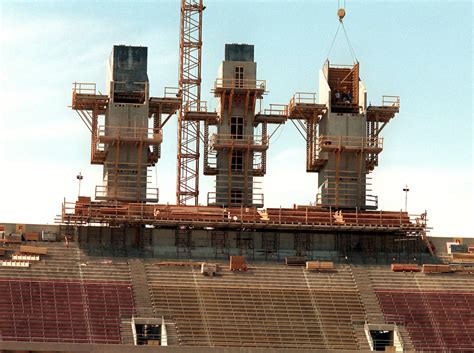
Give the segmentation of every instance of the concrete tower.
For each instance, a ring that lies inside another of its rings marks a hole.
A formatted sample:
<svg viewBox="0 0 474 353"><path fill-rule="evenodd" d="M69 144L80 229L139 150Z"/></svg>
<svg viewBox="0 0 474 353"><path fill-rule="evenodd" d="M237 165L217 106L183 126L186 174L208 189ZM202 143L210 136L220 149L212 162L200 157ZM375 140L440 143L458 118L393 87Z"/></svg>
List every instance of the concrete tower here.
<svg viewBox="0 0 474 353"><path fill-rule="evenodd" d="M72 105L91 132L91 163L103 165L103 184L96 187L95 200L127 202L158 202L158 188L148 188L148 167L156 165L160 157L160 146L162 141L161 116L165 113L169 117L174 114L181 104L181 97L177 89L165 88L165 97L150 97L147 70L147 48L119 45L113 47L108 66L106 89L106 94L96 93L96 84L86 83L74 83Z"/></svg>
<svg viewBox="0 0 474 353"><path fill-rule="evenodd" d="M108 152L104 165L105 198L111 198L123 201L146 201L147 191L147 172L148 146L136 142L148 138L149 87L147 72L147 47L114 46L109 60L108 83L109 102L105 116L105 128L104 135L113 140L112 145ZM156 135L157 142L161 142L161 135Z"/></svg>
<svg viewBox="0 0 474 353"><path fill-rule="evenodd" d="M215 96L219 98L217 132L210 136L209 149L209 159L214 159L214 168L207 168L207 174L216 174L215 192L209 194L208 203L223 206L263 206L263 195L258 189L254 177L265 175L265 152L268 147L268 141L266 133L266 123L262 124L259 134L254 133L258 125L255 119L255 108L257 99L261 99L265 89L265 81L258 81L256 73L257 65L254 59L254 45L238 44L225 44L225 59L220 66L214 90Z"/></svg>
<svg viewBox="0 0 474 353"><path fill-rule="evenodd" d="M331 66L328 60L320 72L320 103L325 104L328 112L320 119L317 143L318 159L318 187L317 204L339 208L377 209L377 197L369 194L367 175L378 165L378 156L383 148L383 139L378 136L386 123L399 111L399 98L394 96L384 96L382 106L367 107L367 92L359 76L359 64L344 66Z"/></svg>

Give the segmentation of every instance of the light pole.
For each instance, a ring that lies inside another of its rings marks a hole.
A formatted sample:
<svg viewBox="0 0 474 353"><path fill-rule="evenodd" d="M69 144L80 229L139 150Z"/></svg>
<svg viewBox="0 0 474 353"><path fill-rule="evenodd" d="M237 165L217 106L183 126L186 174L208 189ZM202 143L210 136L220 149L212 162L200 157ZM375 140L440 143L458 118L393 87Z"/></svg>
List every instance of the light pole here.
<svg viewBox="0 0 474 353"><path fill-rule="evenodd" d="M81 186L81 182L83 178L83 177L80 171L79 173L76 177L78 181L78 198L80 195Z"/></svg>
<svg viewBox="0 0 474 353"><path fill-rule="evenodd" d="M407 185L405 185L405 188L404 186L403 190L405 193L405 212L407 212L407 196L410 189L409 189Z"/></svg>

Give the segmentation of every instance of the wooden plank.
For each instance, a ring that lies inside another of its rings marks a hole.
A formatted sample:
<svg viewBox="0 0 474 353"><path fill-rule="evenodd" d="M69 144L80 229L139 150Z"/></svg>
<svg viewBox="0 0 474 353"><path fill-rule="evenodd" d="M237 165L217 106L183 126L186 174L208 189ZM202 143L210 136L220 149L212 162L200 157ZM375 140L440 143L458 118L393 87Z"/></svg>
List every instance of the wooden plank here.
<svg viewBox="0 0 474 353"><path fill-rule="evenodd" d="M333 262L325 261L307 261L306 264L306 270L319 270L317 271L324 270L332 270L334 269L334 265Z"/></svg>
<svg viewBox="0 0 474 353"><path fill-rule="evenodd" d="M449 265L440 265L424 264L423 267L423 272L426 273L447 273L452 272L452 271Z"/></svg>
<svg viewBox="0 0 474 353"><path fill-rule="evenodd" d="M391 270L394 272L420 272L421 270L421 269L418 265L412 264L392 264L391 266Z"/></svg>
<svg viewBox="0 0 474 353"><path fill-rule="evenodd" d="M453 259L457 259L470 260L474 261L474 253L452 253Z"/></svg>
<svg viewBox="0 0 474 353"><path fill-rule="evenodd" d="M176 267L174 266L181 267L202 267L200 266L204 263L202 262L188 261L161 261L163 262L156 263L155 266L161 266Z"/></svg>
<svg viewBox="0 0 474 353"><path fill-rule="evenodd" d="M21 245L20 248L20 252L23 253L29 253L33 254L46 255L47 253L47 248L45 247L41 247L31 246Z"/></svg>
<svg viewBox="0 0 474 353"><path fill-rule="evenodd" d="M26 241L39 241L39 233L37 232L26 232L24 236Z"/></svg>
<svg viewBox="0 0 474 353"><path fill-rule="evenodd" d="M248 269L246 265L244 256L230 256L230 270L233 271L247 271L247 269Z"/></svg>

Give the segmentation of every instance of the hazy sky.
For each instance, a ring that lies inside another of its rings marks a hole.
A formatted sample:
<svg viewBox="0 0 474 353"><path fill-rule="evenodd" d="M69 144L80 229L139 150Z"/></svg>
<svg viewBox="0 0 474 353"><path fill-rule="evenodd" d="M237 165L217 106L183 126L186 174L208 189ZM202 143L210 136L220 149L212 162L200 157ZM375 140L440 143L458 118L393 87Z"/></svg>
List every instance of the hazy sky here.
<svg viewBox="0 0 474 353"><path fill-rule="evenodd" d="M148 46L148 68L152 95L161 96L165 86L177 86L179 45L179 1L133 1L128 2L84 1L0 1L0 222L51 223L60 210L63 198L73 201L77 195L77 172L84 174L81 194L93 195L95 185L101 184L101 166L90 166L90 133L76 114L70 108L72 82L96 82L100 91L105 92L106 62L114 44ZM401 112L383 131L384 149L373 177L372 193L379 196L379 207L385 210L399 210L404 207L403 185L409 185L408 207L411 214L427 211L433 235L472 236L473 187L472 52L472 1L347 1L345 25L361 66L360 76L367 88L369 101L379 105L382 95L401 95ZM259 79L267 80L268 93L262 104L287 103L294 92L318 92L318 72L325 60L337 27L337 1L293 1L207 1L204 16L202 76L202 95L214 110L216 102L210 91L220 62L224 59L224 43L254 43ZM263 180L266 206L273 207L306 204L315 199L317 174L305 174L305 142L290 123L271 137L267 173ZM176 117L165 126L161 160L156 167L161 203L175 203L176 161ZM353 63L344 38L340 32L329 59L338 64ZM213 187L213 177L202 177L200 203L206 203L206 195Z"/></svg>

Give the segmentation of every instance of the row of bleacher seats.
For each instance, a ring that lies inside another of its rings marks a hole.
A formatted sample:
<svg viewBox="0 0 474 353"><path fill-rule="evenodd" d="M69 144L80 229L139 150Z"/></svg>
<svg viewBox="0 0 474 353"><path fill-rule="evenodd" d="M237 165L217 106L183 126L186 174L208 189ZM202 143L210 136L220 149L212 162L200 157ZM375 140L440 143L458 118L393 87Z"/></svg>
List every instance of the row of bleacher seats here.
<svg viewBox="0 0 474 353"><path fill-rule="evenodd" d="M461 291L470 291L474 292L474 282L471 276L464 274L451 273L445 274L428 274L421 272L392 272L388 266L366 266L367 275L375 288L402 289L410 290L414 288L427 291L438 290Z"/></svg>
<svg viewBox="0 0 474 353"><path fill-rule="evenodd" d="M474 282L470 275L453 273L447 274L433 274L404 272L398 273L391 272L388 267L367 267L367 273L386 320L406 327L415 348L420 351L441 352L474 352L474 318L473 314L474 296Z"/></svg>
<svg viewBox="0 0 474 353"><path fill-rule="evenodd" d="M353 319L364 320L364 311L356 287L347 269L341 267L335 272L326 274L307 272L301 268L288 268L273 266L263 266L251 267L247 273L235 273L225 269L221 269L218 276L211 278L200 275L198 270L187 267L161 267L148 262L146 269L154 306L157 313L175 321L180 344L188 346L255 347L280 348L317 348L354 349L358 348L353 329Z"/></svg>
<svg viewBox="0 0 474 353"><path fill-rule="evenodd" d="M75 243L41 243L37 245L47 247L48 253L37 262L32 262L30 268L2 268L0 274L0 340L81 343L121 343L120 325L123 318L130 319L135 311L135 308L128 261L105 258L89 257ZM15 246L11 246L11 251L18 251Z"/></svg>
<svg viewBox="0 0 474 353"><path fill-rule="evenodd" d="M375 291L387 321L394 322L407 328L415 348L420 351L441 352L474 352L474 292L445 291L397 290L376 289Z"/></svg>

